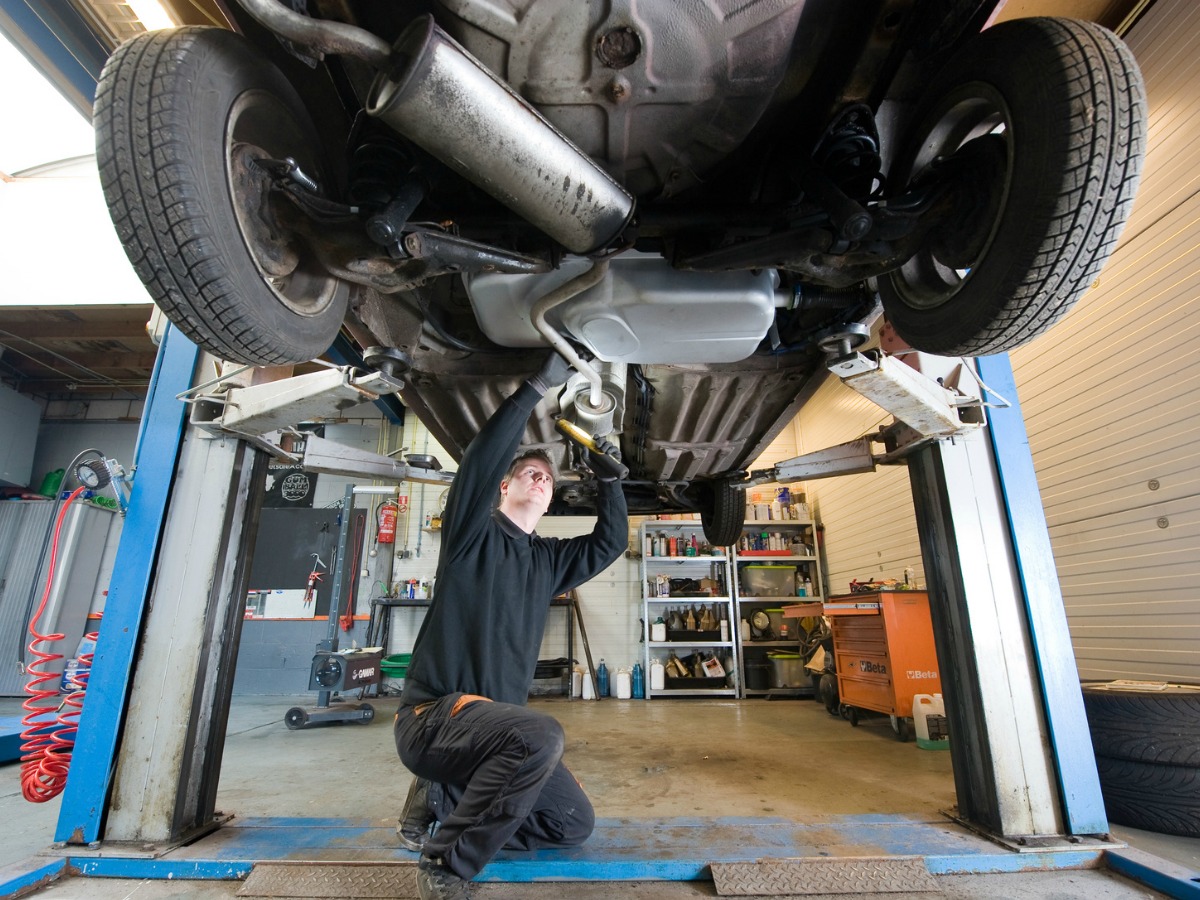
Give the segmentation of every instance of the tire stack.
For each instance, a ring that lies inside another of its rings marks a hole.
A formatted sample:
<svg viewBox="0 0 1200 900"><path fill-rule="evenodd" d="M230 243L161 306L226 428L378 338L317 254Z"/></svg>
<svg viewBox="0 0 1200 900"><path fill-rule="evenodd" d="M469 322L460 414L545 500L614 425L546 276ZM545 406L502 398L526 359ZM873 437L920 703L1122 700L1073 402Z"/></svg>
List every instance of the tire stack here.
<svg viewBox="0 0 1200 900"><path fill-rule="evenodd" d="M1110 822L1160 833L1200 838L1200 687L1181 685L1126 685L1119 683L1083 685L1083 695L1107 814Z"/></svg>

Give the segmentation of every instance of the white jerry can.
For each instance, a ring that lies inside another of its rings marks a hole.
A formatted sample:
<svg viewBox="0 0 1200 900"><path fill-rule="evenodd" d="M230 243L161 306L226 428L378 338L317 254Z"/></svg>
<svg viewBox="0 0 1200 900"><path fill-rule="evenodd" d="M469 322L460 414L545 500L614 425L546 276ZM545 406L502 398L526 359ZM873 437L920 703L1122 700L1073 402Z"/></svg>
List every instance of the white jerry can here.
<svg viewBox="0 0 1200 900"><path fill-rule="evenodd" d="M942 695L938 694L914 694L913 699L913 717L918 747L929 750L949 749L949 734Z"/></svg>

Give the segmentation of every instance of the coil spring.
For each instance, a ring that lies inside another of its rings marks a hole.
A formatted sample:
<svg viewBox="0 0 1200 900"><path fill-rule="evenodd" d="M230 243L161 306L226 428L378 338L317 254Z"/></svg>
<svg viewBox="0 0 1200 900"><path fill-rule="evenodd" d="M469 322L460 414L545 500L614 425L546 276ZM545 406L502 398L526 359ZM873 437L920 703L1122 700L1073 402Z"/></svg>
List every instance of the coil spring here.
<svg viewBox="0 0 1200 900"><path fill-rule="evenodd" d="M390 201L403 178L412 168L412 159L407 150L397 143L384 137L373 136L367 138L356 147L352 155L349 194L351 203L373 210L383 207Z"/></svg>
<svg viewBox="0 0 1200 900"><path fill-rule="evenodd" d="M826 176L831 180L848 196L863 202L878 197L884 189L884 180L881 174L882 161L878 134L870 108L863 104L855 104L843 110L830 126L814 153L814 160Z"/></svg>

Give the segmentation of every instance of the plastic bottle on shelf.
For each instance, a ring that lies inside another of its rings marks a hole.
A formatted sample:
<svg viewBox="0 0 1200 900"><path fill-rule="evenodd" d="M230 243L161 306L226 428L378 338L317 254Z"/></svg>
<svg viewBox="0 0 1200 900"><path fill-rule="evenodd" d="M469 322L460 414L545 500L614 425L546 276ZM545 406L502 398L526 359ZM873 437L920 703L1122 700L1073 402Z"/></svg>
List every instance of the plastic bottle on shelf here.
<svg viewBox="0 0 1200 900"><path fill-rule="evenodd" d="M749 641L751 636L750 624L746 618L742 618L740 621L740 634L742 641Z"/></svg>
<svg viewBox="0 0 1200 900"><path fill-rule="evenodd" d="M665 642L667 628L661 614L651 626L651 642Z"/></svg>
<svg viewBox="0 0 1200 900"><path fill-rule="evenodd" d="M596 676L598 692L600 697L610 697L608 672L603 657L597 667Z"/></svg>
<svg viewBox="0 0 1200 900"><path fill-rule="evenodd" d="M645 699L644 673L640 662L636 662L632 668L631 679L631 689L632 699Z"/></svg>

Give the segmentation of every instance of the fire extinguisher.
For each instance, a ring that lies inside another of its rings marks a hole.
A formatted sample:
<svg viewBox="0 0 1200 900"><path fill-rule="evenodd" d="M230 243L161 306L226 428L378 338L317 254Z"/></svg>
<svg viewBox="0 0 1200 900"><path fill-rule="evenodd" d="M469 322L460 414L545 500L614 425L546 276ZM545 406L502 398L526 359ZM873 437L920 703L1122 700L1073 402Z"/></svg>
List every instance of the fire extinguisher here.
<svg viewBox="0 0 1200 900"><path fill-rule="evenodd" d="M377 542L390 544L395 542L395 537L398 513L398 506L394 501L388 500L380 505L378 513L378 519Z"/></svg>

